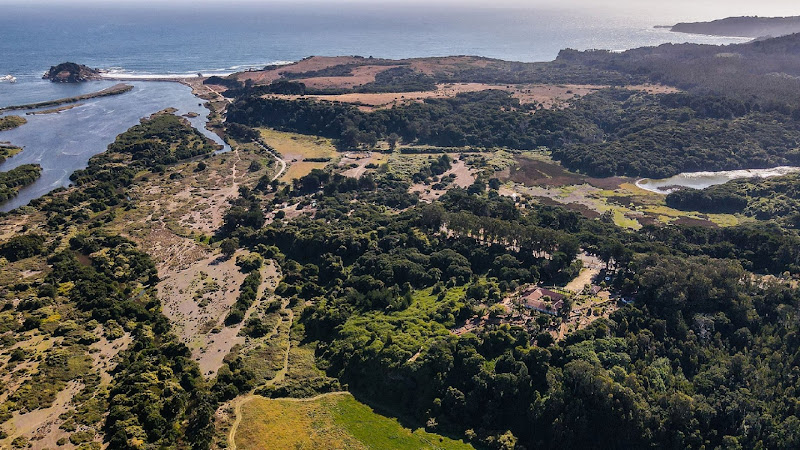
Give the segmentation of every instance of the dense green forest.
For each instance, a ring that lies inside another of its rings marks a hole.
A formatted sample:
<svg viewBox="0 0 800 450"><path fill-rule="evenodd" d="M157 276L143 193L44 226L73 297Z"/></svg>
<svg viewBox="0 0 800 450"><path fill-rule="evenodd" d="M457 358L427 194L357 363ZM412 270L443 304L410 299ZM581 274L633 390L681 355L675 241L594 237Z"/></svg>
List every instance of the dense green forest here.
<svg viewBox="0 0 800 450"><path fill-rule="evenodd" d="M37 164L25 164L5 172L0 172L0 202L7 200L16 196L19 190L37 180L41 174L41 167Z"/></svg>
<svg viewBox="0 0 800 450"><path fill-rule="evenodd" d="M618 53L607 51L587 51L563 50L553 64L575 65L582 68L616 72L644 78L650 81L676 86L700 94L711 93L739 99L755 99L768 108L795 109L800 105L796 93L800 83L797 77L800 73L800 33L771 39L759 40L748 43L723 46L692 44L666 44L656 47L645 47Z"/></svg>
<svg viewBox="0 0 800 450"><path fill-rule="evenodd" d="M561 114L569 115L568 125L573 128L583 125L582 129L594 131L592 138L556 146L552 154L567 167L598 176L623 175L662 178L682 172L727 170L745 168L761 168L800 164L800 153L797 144L800 133L800 123L795 115L774 111L766 112L756 103L714 95L698 95L682 93L652 96L617 90L588 96Z"/></svg>
<svg viewBox="0 0 800 450"><path fill-rule="evenodd" d="M687 189L682 189L669 194L666 199L667 205L682 209L687 209L699 211L740 213L763 220L777 218L785 225L796 228L800 225L800 177L796 174L777 177L734 180L724 184L713 186L703 190Z"/></svg>
<svg viewBox="0 0 800 450"><path fill-rule="evenodd" d="M508 148L529 151L545 145L566 167L596 176L624 175L662 178L686 171L756 168L800 164L800 122L792 115L775 111L765 112L755 103L714 95L667 94L651 95L624 89L609 89L581 98L564 110L538 110L531 104L522 105L508 93L501 91L488 91L461 94L451 99L433 99L369 113L360 111L355 106L309 100L289 100L246 97L234 104L228 114L228 121L253 126L263 126L338 139L342 147L351 148L393 135L399 136L403 142L448 147Z"/></svg>
<svg viewBox="0 0 800 450"><path fill-rule="evenodd" d="M773 448L798 446L795 381L785 356L798 354L796 311L800 293L784 282L754 282L742 265L776 273L798 270L797 237L778 230L767 240L768 229L740 227L722 231L691 228L657 229L630 232L556 208L537 206L521 211L509 200L487 192L451 190L439 201L396 213L380 208L380 197L373 186L344 190L340 186L355 185L344 178L314 176L316 217L277 221L260 229L244 226L233 216L226 218L240 224L224 234L279 261L285 275L275 293L310 302L301 319L306 339L317 342L317 355L326 371L368 401L394 405L421 422L436 423L439 429L475 437L474 443L500 449L511 435L519 448L587 447L592 448L661 446L690 447L744 446ZM579 246L602 256L620 268L613 284L620 293L636 296L636 303L557 343L522 327L492 326L456 338L448 331L486 305L492 305L523 282L553 283L575 275L574 258ZM768 241L782 242L783 250L766 250L760 256L739 246ZM255 209L257 194L243 193L239 215ZM784 251L794 253L782 264L774 257Z"/></svg>

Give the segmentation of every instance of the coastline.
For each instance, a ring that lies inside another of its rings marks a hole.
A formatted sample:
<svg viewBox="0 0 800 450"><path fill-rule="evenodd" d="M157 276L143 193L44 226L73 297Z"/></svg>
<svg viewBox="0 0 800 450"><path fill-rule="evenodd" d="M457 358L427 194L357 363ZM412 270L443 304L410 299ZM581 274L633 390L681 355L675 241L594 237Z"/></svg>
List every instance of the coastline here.
<svg viewBox="0 0 800 450"><path fill-rule="evenodd" d="M742 41L738 43L750 43L760 39L756 37L742 36L728 36L716 34L710 34L706 33L694 32L675 30L670 29L669 31L672 33L687 35L701 36L706 37L712 38L727 39L736 39Z"/></svg>
<svg viewBox="0 0 800 450"><path fill-rule="evenodd" d="M75 103L85 100L102 97L122 94L128 92L133 89L132 85L120 83L111 87L95 92L74 97L64 98L29 104L18 105L14 105L0 108L0 112L35 109L47 107L54 107L66 104Z"/></svg>
<svg viewBox="0 0 800 450"><path fill-rule="evenodd" d="M112 81L145 82L162 82L177 83L190 87L192 95L206 102L205 106L209 109L204 128L218 136L222 141L227 143L223 130L222 119L230 103L229 99L227 99L218 92L202 83L210 77L202 76L174 77L152 76L154 77L141 77L112 76L103 74L102 80Z"/></svg>
<svg viewBox="0 0 800 450"><path fill-rule="evenodd" d="M169 107L177 108L180 114L199 113L198 117L186 117L198 131L222 146L221 153L231 148L220 136L222 128L213 126L217 116L212 107L209 115L207 101L199 99L191 90L179 85L141 82L130 82L131 90L126 96L94 100L96 107L85 108L78 114L60 108L73 107L80 110L79 105L90 102L79 102L49 109L62 111L65 119L37 119L30 131L18 135L0 135L0 141L14 141L8 145L24 149L25 160L17 158L5 160L2 172L23 163L42 161L43 175L34 183L20 190L18 195L0 202L0 212L7 212L27 204L32 200L47 194L55 188L69 186L68 177L72 172L86 167L86 160L92 156L106 151L108 144L120 134L139 122L141 118ZM73 140L65 140L52 147L41 144L43 135L64 136L74 130ZM89 83L82 89L98 89L102 86L108 86L109 82L105 80L99 86ZM99 120L105 121L102 129L95 130L94 125ZM141 94L138 86L150 85ZM37 133L38 127L43 127L41 135ZM43 108L36 113L44 112L48 108ZM110 128L104 127L107 119ZM59 116L55 110L51 116ZM176 82L181 80L168 80Z"/></svg>
<svg viewBox="0 0 800 450"><path fill-rule="evenodd" d="M172 82L182 84L191 88L194 95L203 100L211 101L223 97L211 89L206 87L202 82L210 77L203 76L183 77L163 77L159 76L145 77L108 76L104 75L101 80L126 82Z"/></svg>
<svg viewBox="0 0 800 450"><path fill-rule="evenodd" d="M38 115L57 114L61 112L69 110L84 105L83 103L75 103L73 104L68 104L49 109L38 111L31 111L24 113L27 115Z"/></svg>

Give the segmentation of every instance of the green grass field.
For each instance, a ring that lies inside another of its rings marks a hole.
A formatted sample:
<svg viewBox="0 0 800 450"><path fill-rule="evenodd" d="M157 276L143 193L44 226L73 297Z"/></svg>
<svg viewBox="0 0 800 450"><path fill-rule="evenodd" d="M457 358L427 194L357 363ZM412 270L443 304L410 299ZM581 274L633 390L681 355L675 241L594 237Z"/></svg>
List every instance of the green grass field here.
<svg viewBox="0 0 800 450"><path fill-rule="evenodd" d="M330 158L331 162L335 162L338 158L338 154L331 140L319 137L279 131L265 128L259 129L263 141L278 151L289 164L287 172L280 178L284 181L300 178L310 173L314 169L324 169L329 163L327 162L319 162L303 161L308 158Z"/></svg>
<svg viewBox="0 0 800 450"><path fill-rule="evenodd" d="M471 445L427 432L422 429L412 430L404 427L395 419L382 416L376 413L368 406L357 401L351 394L339 393L309 400L297 401L256 397L242 406L242 419L235 436L237 450L291 449L474 449Z"/></svg>

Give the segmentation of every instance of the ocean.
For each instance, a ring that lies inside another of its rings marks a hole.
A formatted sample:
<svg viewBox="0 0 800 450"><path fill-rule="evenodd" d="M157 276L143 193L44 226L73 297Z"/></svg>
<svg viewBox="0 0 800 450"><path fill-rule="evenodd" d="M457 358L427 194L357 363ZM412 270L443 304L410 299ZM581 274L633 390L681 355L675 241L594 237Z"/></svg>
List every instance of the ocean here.
<svg viewBox="0 0 800 450"><path fill-rule="evenodd" d="M68 60L131 74L164 74L225 73L282 61L294 61L310 55L354 55L396 58L422 56L475 55L527 62L553 60L562 48L620 50L669 42L728 43L743 40L676 34L653 26L709 17L690 13L654 14L649 10L534 7L524 8L492 8L452 5L390 5L373 3L343 5L289 3L237 6L156 6L145 4L139 7L98 5L91 7L24 5L6 5L0 18L0 74L11 74L20 79L36 78L49 66Z"/></svg>
<svg viewBox="0 0 800 450"><path fill-rule="evenodd" d="M17 83L0 83L0 106L30 103L95 91L107 86L109 82L94 82L77 85L54 84L40 79L49 66L68 61L106 69L123 76L144 77L221 74L278 63L295 61L310 55L354 55L397 58L470 54L519 61L544 61L554 59L562 48L621 50L670 42L735 43L745 39L684 35L653 27L688 20L702 20L725 16L723 8L716 17L693 9L654 14L651 9L598 9L530 6L523 8L493 8L452 4L306 3L276 3L237 5L213 5L203 2L127 5L61 3L57 5L0 2L0 76L13 75ZM70 172L85 167L89 157L105 150L115 136L136 123L139 118L170 106L202 113L186 87L178 84L140 81L131 93L89 101L83 106L55 115L29 117L29 123L13 131L0 132L0 140L25 146L25 151L0 165L1 172L25 163L39 163L45 171L41 179L22 190L17 198L0 207L3 212L23 204L57 187L68 185Z"/></svg>

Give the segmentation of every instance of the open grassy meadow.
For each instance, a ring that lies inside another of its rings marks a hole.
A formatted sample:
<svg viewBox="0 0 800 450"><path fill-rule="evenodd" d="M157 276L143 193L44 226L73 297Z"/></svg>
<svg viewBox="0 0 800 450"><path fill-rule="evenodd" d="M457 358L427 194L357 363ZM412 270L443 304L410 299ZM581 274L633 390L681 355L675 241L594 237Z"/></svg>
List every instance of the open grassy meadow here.
<svg viewBox="0 0 800 450"><path fill-rule="evenodd" d="M241 450L294 449L473 449L471 445L427 432L421 429L413 430L404 427L395 419L382 416L376 413L368 406L359 402L350 393L337 393L306 400L268 399L261 397L255 397L242 406L242 419L235 436L236 448Z"/></svg>
<svg viewBox="0 0 800 450"><path fill-rule="evenodd" d="M609 213L615 224L623 228L638 229L645 225L678 223L687 225L718 226L731 226L739 224L742 218L731 214L708 214L690 211L682 211L666 206L664 195L647 191L636 186L636 178L620 177L596 178L568 171L546 154L527 153L516 157L513 165L507 169L498 172L498 178L507 183L507 195L513 193L529 195L546 204L558 205L579 211L591 218L598 217L602 214Z"/></svg>
<svg viewBox="0 0 800 450"><path fill-rule="evenodd" d="M260 131L263 142L271 146L281 154L289 166L285 174L280 179L284 181L288 181L302 177L310 173L312 169L320 169L337 160L338 156L336 149L330 139L262 128Z"/></svg>

